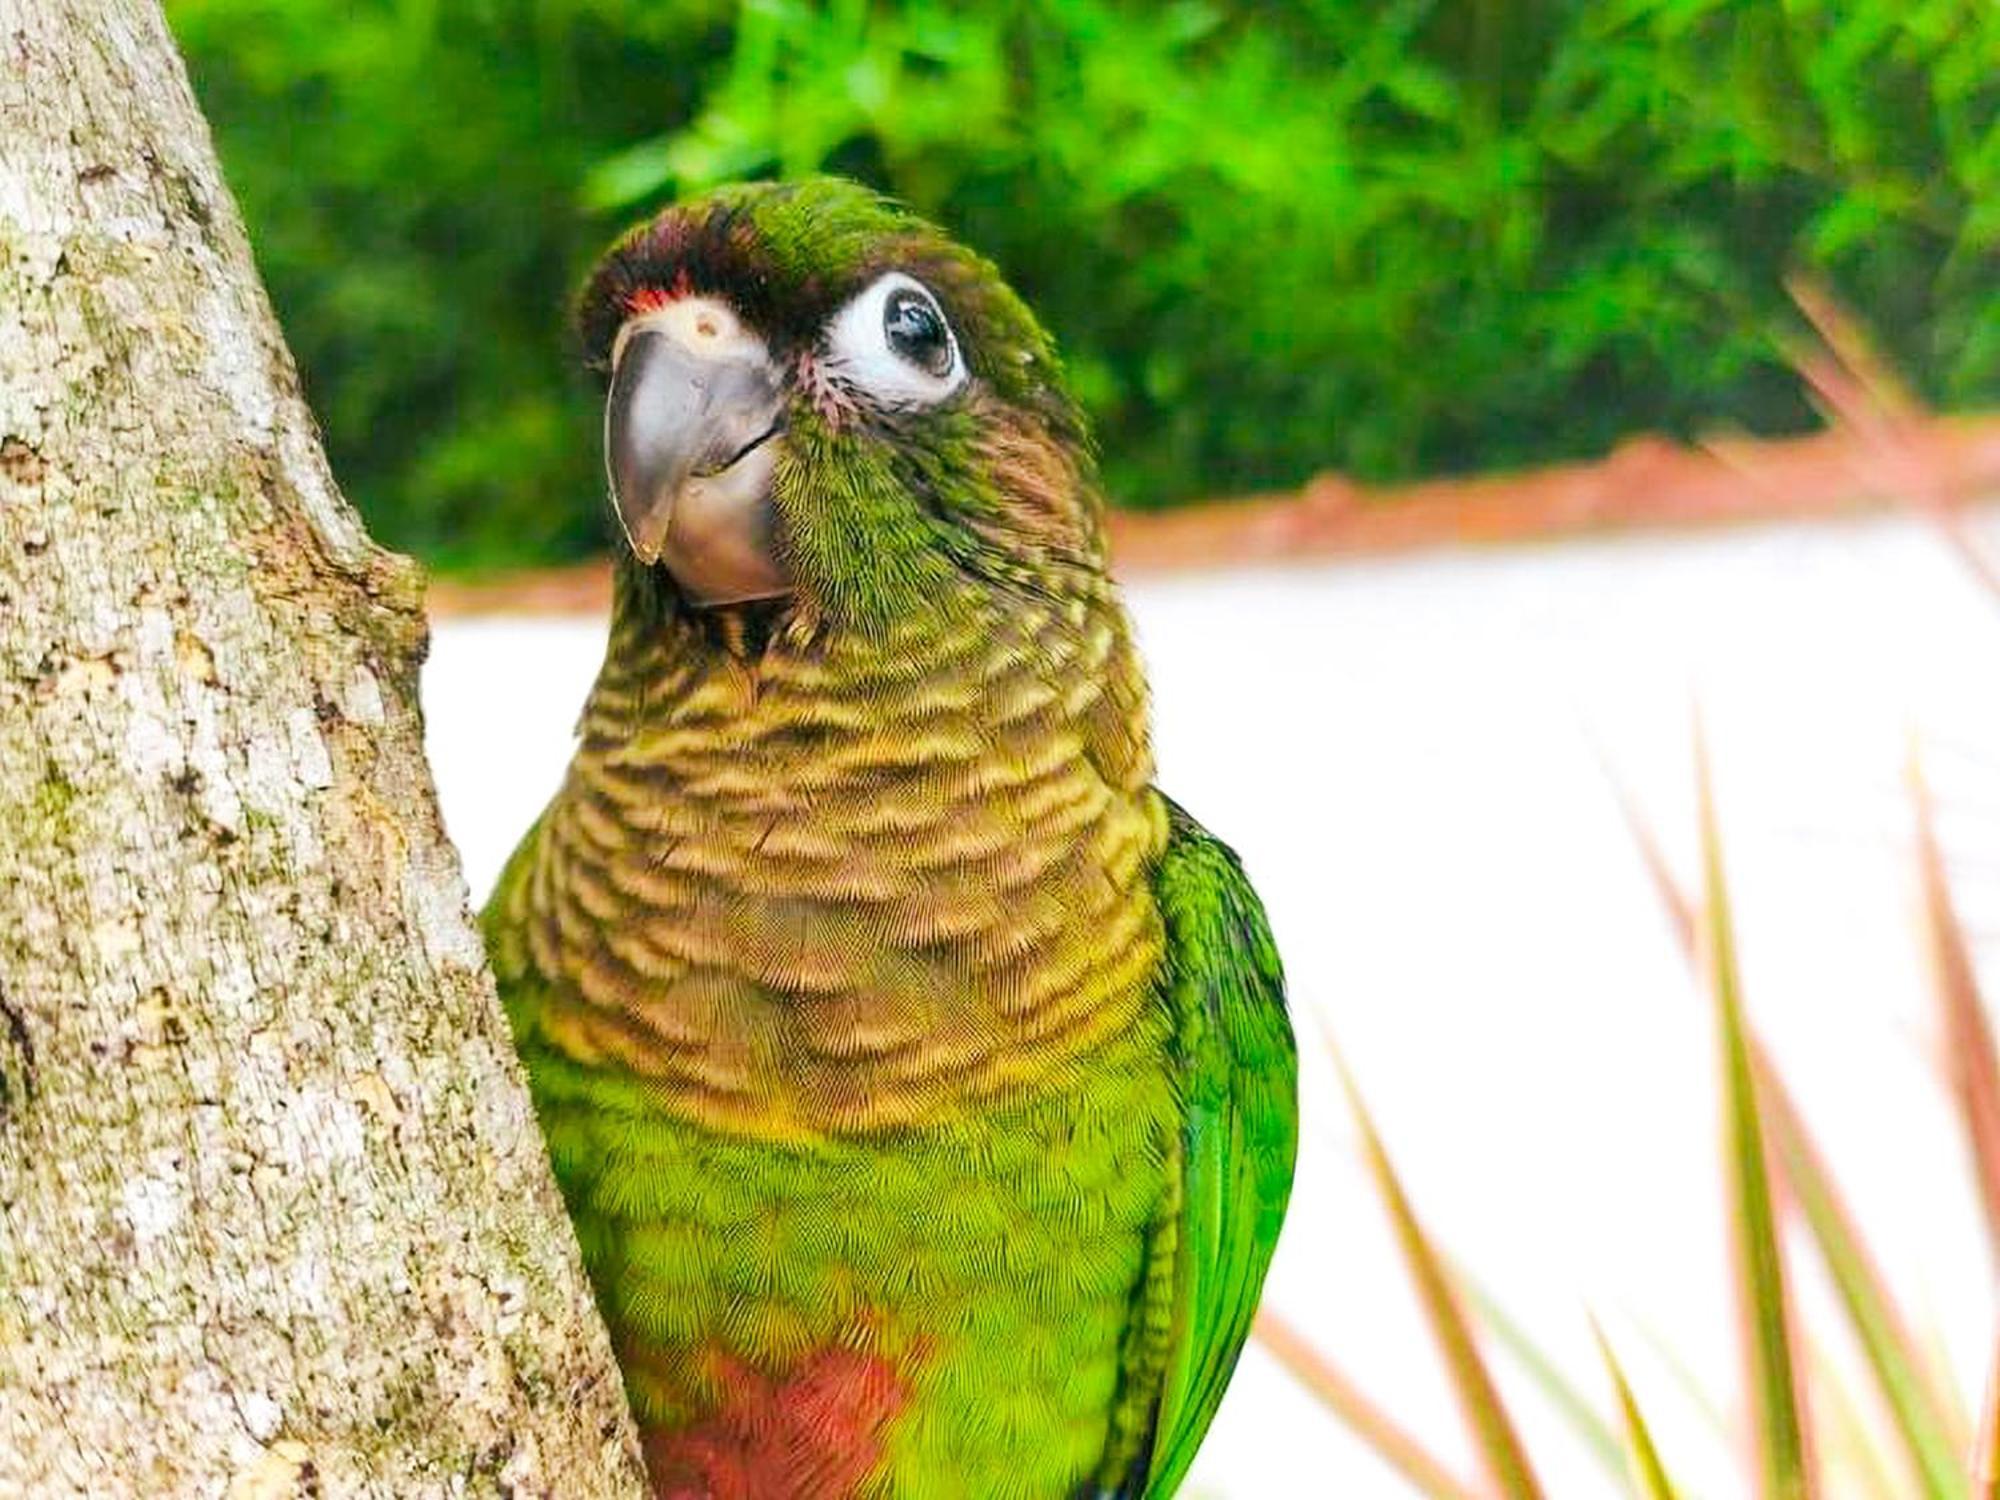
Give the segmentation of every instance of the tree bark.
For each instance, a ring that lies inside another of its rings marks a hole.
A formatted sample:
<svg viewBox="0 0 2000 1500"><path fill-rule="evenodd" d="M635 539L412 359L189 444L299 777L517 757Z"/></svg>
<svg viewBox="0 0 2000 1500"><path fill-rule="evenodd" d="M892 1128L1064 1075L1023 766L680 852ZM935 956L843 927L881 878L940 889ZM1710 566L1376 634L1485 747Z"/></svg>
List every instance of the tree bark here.
<svg viewBox="0 0 2000 1500"><path fill-rule="evenodd" d="M419 570L372 545L332 483L157 0L0 0L0 1496L641 1495L643 1483L622 1392L527 1101L423 758L416 672L425 646Z"/></svg>

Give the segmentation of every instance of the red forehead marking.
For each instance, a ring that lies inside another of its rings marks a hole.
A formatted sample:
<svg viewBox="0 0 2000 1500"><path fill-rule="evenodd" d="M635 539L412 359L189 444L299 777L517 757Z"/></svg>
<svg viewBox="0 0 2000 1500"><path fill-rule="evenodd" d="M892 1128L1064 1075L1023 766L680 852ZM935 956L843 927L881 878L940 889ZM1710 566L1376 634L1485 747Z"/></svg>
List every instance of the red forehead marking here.
<svg viewBox="0 0 2000 1500"><path fill-rule="evenodd" d="M643 286L630 293L626 300L627 314L635 315L655 310L690 295L693 289L688 273L682 268L669 287Z"/></svg>

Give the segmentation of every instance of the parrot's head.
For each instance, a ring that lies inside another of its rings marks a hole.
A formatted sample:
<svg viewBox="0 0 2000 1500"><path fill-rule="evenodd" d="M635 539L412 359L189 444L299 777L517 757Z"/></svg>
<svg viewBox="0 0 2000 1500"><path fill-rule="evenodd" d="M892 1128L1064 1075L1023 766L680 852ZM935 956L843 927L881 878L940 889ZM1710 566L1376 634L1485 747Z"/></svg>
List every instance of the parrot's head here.
<svg viewBox="0 0 2000 1500"><path fill-rule="evenodd" d="M903 614L973 595L1011 590L1046 596L1103 574L1102 516L1085 431L1049 339L992 265L900 207L849 181L822 179L734 187L672 207L619 239L585 285L578 316L586 356L605 386L604 445L611 498L638 575L678 609L697 611L764 600L801 605L821 620L880 630Z"/></svg>

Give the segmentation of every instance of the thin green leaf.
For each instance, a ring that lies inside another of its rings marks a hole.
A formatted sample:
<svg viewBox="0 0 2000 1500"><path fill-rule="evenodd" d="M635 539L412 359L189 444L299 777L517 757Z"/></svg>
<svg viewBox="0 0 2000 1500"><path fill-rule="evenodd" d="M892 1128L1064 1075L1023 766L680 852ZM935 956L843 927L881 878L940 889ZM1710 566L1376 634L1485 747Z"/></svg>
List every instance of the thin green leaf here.
<svg viewBox="0 0 2000 1500"><path fill-rule="evenodd" d="M1891 1414L1921 1494L1936 1500L1957 1500L1964 1495L1963 1439L1954 1437L1950 1418L1927 1374L1917 1348L1857 1225L1766 1049L1753 1043L1753 1055L1769 1138L1780 1169L1782 1183L1803 1216Z"/></svg>
<svg viewBox="0 0 2000 1500"><path fill-rule="evenodd" d="M1978 1397L1959 1387L1953 1355L1942 1331L1934 1320L1928 1318L1914 1328L1920 1368L1945 1413L1948 1427L1963 1448L1975 1441L1979 1418L1972 1411Z"/></svg>
<svg viewBox="0 0 2000 1500"><path fill-rule="evenodd" d="M1480 1321L1535 1384L1584 1445L1614 1479L1623 1482L1629 1477L1624 1445L1611 1424L1604 1419L1557 1363L1461 1264L1454 1264L1452 1273L1458 1286L1470 1299Z"/></svg>
<svg viewBox="0 0 2000 1500"><path fill-rule="evenodd" d="M1657 896L1684 951L1692 962L1697 947L1696 916L1692 903L1676 878L1652 828L1641 813L1623 780L1607 757L1599 753L1599 765Z"/></svg>
<svg viewBox="0 0 2000 1500"><path fill-rule="evenodd" d="M1397 1176L1343 1057L1328 1041L1360 1131L1365 1159L1389 1214L1406 1263L1414 1279L1434 1337L1444 1357L1460 1406L1476 1440L1475 1446L1492 1486L1508 1500L1539 1500L1543 1492L1486 1365L1440 1257L1426 1235Z"/></svg>
<svg viewBox="0 0 2000 1500"><path fill-rule="evenodd" d="M1252 1330L1261 1345L1274 1355L1295 1379L1339 1417L1373 1451L1429 1500L1478 1500L1477 1492L1452 1474L1442 1462L1363 1393L1361 1389L1276 1312L1266 1308L1258 1313Z"/></svg>
<svg viewBox="0 0 2000 1500"><path fill-rule="evenodd" d="M1891 1466L1841 1369L1807 1330L1807 1384L1812 1405L1814 1442L1825 1472L1839 1474L1844 1489L1858 1500L1910 1500L1909 1482L1891 1474Z"/></svg>
<svg viewBox="0 0 2000 1500"><path fill-rule="evenodd" d="M1679 1351L1653 1326L1641 1318L1627 1314L1654 1358L1671 1376L1682 1397L1702 1418L1705 1426L1719 1443L1732 1443L1736 1425L1731 1416L1719 1403L1713 1390L1689 1367Z"/></svg>
<svg viewBox="0 0 2000 1500"><path fill-rule="evenodd" d="M1701 926L1703 968L1715 1005L1720 1046L1725 1116L1726 1161L1733 1200L1731 1224L1748 1387L1755 1417L1758 1491L1764 1500L1809 1500L1816 1492L1799 1400L1800 1380L1794 1350L1789 1301L1750 1044L1744 1018L1734 935L1707 754L1697 737L1697 774L1704 896Z"/></svg>
<svg viewBox="0 0 2000 1500"><path fill-rule="evenodd" d="M2000 1258L2000 1058L1964 932L1953 902L1936 833L1933 803L1913 749L1909 772L1915 806L1918 864L1936 988L1947 1039L1946 1055L1951 1084L1970 1148L1994 1254Z"/></svg>
<svg viewBox="0 0 2000 1500"><path fill-rule="evenodd" d="M1877 421L1906 420L1922 413L1921 403L1888 363L1860 319L1840 301L1827 283L1801 271L1786 278L1785 289L1818 335L1837 372L1855 396L1843 403L1854 411L1872 413Z"/></svg>
<svg viewBox="0 0 2000 1500"><path fill-rule="evenodd" d="M1678 1500L1678 1494L1666 1472L1650 1430L1637 1404L1622 1368L1598 1324L1592 1319L1591 1328L1612 1381L1626 1435L1626 1457L1634 1484L1646 1500Z"/></svg>
<svg viewBox="0 0 2000 1500"><path fill-rule="evenodd" d="M1826 1163L1768 1052L1752 1032L1749 1043L1770 1140L1783 1183L1805 1219L1884 1396L1925 1496L1950 1497L1962 1494L1962 1472L1956 1457L1962 1446L1953 1434L1960 1429L1932 1379L1851 1214L1838 1192ZM1668 916L1695 956L1695 927L1692 905L1672 874L1656 838L1608 763L1604 770L1625 821Z"/></svg>
<svg viewBox="0 0 2000 1500"><path fill-rule="evenodd" d="M1798 274L1787 280L1788 290L1818 339L1780 338L1780 348L1833 425L1855 439L1877 486L1924 516L1959 556L1987 592L2000 599L2000 564L1965 523L1961 482L1939 458L1927 435L1925 409L1907 384L1897 376L1858 317L1818 279Z"/></svg>
<svg viewBox="0 0 2000 1500"><path fill-rule="evenodd" d="M1977 1500L2000 1500L2000 1349L1996 1349L1996 1354L1989 1380L1980 1432L1972 1462L1973 1494Z"/></svg>

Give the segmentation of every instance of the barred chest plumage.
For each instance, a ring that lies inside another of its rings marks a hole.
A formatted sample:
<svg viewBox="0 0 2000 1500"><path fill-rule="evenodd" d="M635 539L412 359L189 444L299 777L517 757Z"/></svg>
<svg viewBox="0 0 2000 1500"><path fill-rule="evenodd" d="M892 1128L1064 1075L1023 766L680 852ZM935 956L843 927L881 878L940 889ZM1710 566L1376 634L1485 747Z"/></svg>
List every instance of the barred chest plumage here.
<svg viewBox="0 0 2000 1500"><path fill-rule="evenodd" d="M777 1138L873 1130L1032 1090L1129 1025L1145 1006L1163 942L1147 874L1167 835L1145 736L1144 692L1123 615L1107 582L1065 599L936 611L877 638L825 636L793 617L752 648L722 649L694 635L727 623L621 611L566 785L545 818L534 867L515 894L530 962L554 987L536 1022L549 1044L582 1063L615 1062L649 1079L657 1096L687 1118Z"/></svg>
<svg viewBox="0 0 2000 1500"><path fill-rule="evenodd" d="M1142 1435L1118 1400L1135 1304L1168 1213L1175 1120L1159 974L1165 934L1149 881L1167 830L1163 804L1149 788L1142 693L1124 623L1107 589L1101 601L959 616L915 639L840 644L799 629L738 651L682 637L718 620L619 620L567 782L504 888L506 948L495 953L553 1157L642 1427L658 1495L676 1500L893 1500L954 1496L1033 1500L1074 1493Z"/></svg>

